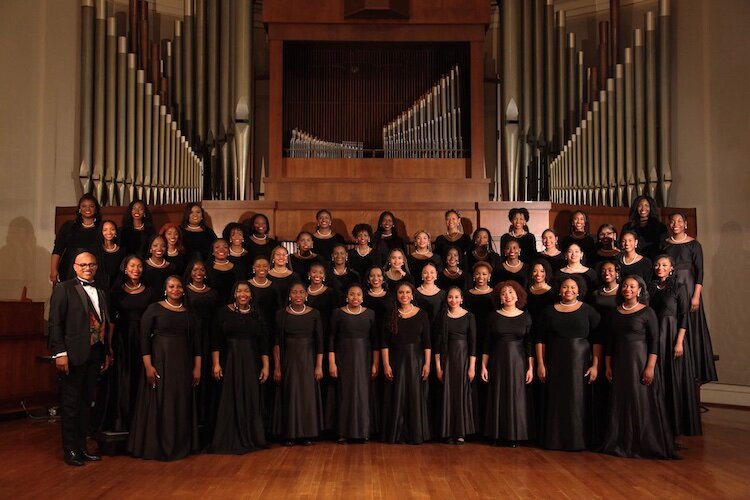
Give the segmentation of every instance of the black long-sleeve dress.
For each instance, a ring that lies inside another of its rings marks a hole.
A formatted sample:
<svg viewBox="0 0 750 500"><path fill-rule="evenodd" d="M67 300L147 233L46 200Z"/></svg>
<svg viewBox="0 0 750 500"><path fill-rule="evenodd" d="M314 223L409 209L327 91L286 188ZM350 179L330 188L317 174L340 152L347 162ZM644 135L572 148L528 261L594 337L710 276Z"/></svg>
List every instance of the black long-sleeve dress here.
<svg viewBox="0 0 750 500"><path fill-rule="evenodd" d="M536 238L534 234L528 232L519 238L509 233L506 233L501 236L500 245L500 249L501 251L505 249L505 245L510 241L517 241L521 251L519 259L525 263L529 264L535 260L537 256Z"/></svg>
<svg viewBox="0 0 750 500"><path fill-rule="evenodd" d="M617 261L620 267L620 277L621 275L620 283L626 276L633 275L641 276L646 284L650 283L653 273L653 265L651 259L645 256L636 262L626 264L624 257L622 254Z"/></svg>
<svg viewBox="0 0 750 500"><path fill-rule="evenodd" d="M385 286L389 293L390 294L395 297L396 290L400 284L404 282L410 282L413 286L415 282L413 277L411 274L407 273L400 278L401 279L394 280L386 273L383 274Z"/></svg>
<svg viewBox="0 0 750 500"><path fill-rule="evenodd" d="M679 358L674 358L674 348L680 328L687 329L690 304L685 286L674 279L670 279L664 288L659 288L655 282L649 287L650 305L656 313L659 321L659 330L660 336L657 367L661 373L665 394L667 412L675 435L702 435L699 404L695 388L695 376L690 343L687 338L687 330L683 343L683 355Z"/></svg>
<svg viewBox="0 0 750 500"><path fill-rule="evenodd" d="M191 231L185 227L181 227L183 241L183 245L186 250L186 258L188 262L198 257L205 261L212 255L212 246L217 237L213 230L207 227L199 231Z"/></svg>
<svg viewBox="0 0 750 500"><path fill-rule="evenodd" d="M264 256L271 263L271 254L274 248L278 246L278 242L273 238L267 237L264 244L259 244L250 236L246 237L244 246L248 250L250 262L253 262L257 256Z"/></svg>
<svg viewBox="0 0 750 500"><path fill-rule="evenodd" d="M299 315L293 314L284 309L277 312L276 319L276 333L274 344L280 348L281 383L276 387L273 422L274 426L273 433L286 439L312 438L318 436L323 427L323 413L319 383L314 379L314 373L317 354L322 355L324 350L323 329L320 312L310 307L305 314Z"/></svg>
<svg viewBox="0 0 750 500"><path fill-rule="evenodd" d="M361 284L361 277L359 273L353 269L347 268L346 272L342 274L337 274L332 268L331 275L328 277L327 282L333 288L334 288L341 299L340 304L342 306L344 305L348 288L352 285L357 284Z"/></svg>
<svg viewBox="0 0 750 500"><path fill-rule="evenodd" d="M488 318L497 308L496 300L492 292L484 294L474 294L468 291L464 295L464 308L473 313L476 321L477 329L477 345L481 351L484 347L488 333ZM476 420L478 425L477 429L478 431L484 428L484 418L486 414L487 398L487 394L488 388L487 384L480 384L476 384L477 392L477 410Z"/></svg>
<svg viewBox="0 0 750 500"><path fill-rule="evenodd" d="M587 449L591 442L591 393L588 381L584 376L592 362L592 345L601 342L595 337L600 320L600 314L591 306L583 302L577 310L570 312L558 312L553 305L548 307L541 316L542 325L535 330L543 335L535 341L545 345L546 384L545 421L542 445L549 449L574 451Z"/></svg>
<svg viewBox="0 0 750 500"><path fill-rule="evenodd" d="M591 445L595 447L600 446L605 435L611 386L605 375L604 358L606 354L607 341L609 337L609 319L617 307L617 294L613 295L603 294L601 287L591 292L589 302L599 313L601 317L596 336L602 346L602 357L599 363L599 371L597 379L592 385L591 418L592 435Z"/></svg>
<svg viewBox="0 0 750 500"><path fill-rule="evenodd" d="M702 293L697 311L689 313L688 320L689 320L687 333L691 348L696 379L702 384L708 382L718 380L715 364L711 338L704 310ZM690 301L697 285L703 283L704 271L702 246L696 239L689 242L680 244L665 243L664 252L673 259L676 277L685 285Z"/></svg>
<svg viewBox="0 0 750 500"><path fill-rule="evenodd" d="M414 278L417 286L421 285L422 281L422 272L427 263L431 263L435 265L436 269L436 274L439 275L443 268L443 260L438 254L434 253L430 258L424 258L416 257L412 254L407 256L407 263L411 274Z"/></svg>
<svg viewBox="0 0 750 500"><path fill-rule="evenodd" d="M321 258L327 262L331 261L332 252L334 247L338 245L345 245L345 240L343 236L337 233L333 233L330 238L321 238L313 234L313 249Z"/></svg>
<svg viewBox="0 0 750 500"><path fill-rule="evenodd" d="M220 364L222 368L223 376L214 433L210 448L212 453L241 454L267 447L264 427L262 387L259 378L262 366L262 356L269 356L269 337L263 318L256 310L243 314L225 305L216 314L211 341L211 351L220 353Z"/></svg>
<svg viewBox="0 0 750 500"><path fill-rule="evenodd" d="M241 264L235 264L229 269L219 269L210 264L206 268L207 273L206 280L209 285L217 291L220 304L226 304L235 299L232 296L232 288L236 282L244 280L245 271Z"/></svg>
<svg viewBox="0 0 750 500"><path fill-rule="evenodd" d="M561 252L556 255L552 256L539 252L537 255L537 259L543 259L547 261L552 269L553 272L556 272L567 265L567 259L565 253Z"/></svg>
<svg viewBox="0 0 750 500"><path fill-rule="evenodd" d="M328 352L334 352L338 376L332 389L335 394L336 408L335 429L340 437L351 439L369 439L372 429L372 413L380 408L372 408L371 387L371 370L373 359L373 352L379 349L376 327L375 311L367 309L358 314L349 314L337 308L331 317L331 332L329 337Z"/></svg>
<svg viewBox="0 0 750 500"><path fill-rule="evenodd" d="M630 221L624 225L620 234L628 230L634 231L638 237L638 244L637 249L638 253L653 260L659 255L662 244L666 239L668 235L667 226L656 218L649 218L644 226L637 222Z"/></svg>
<svg viewBox="0 0 750 500"><path fill-rule="evenodd" d="M143 272L141 280L144 284L152 289L153 300L156 301L163 299L163 292L165 288L165 282L168 277L175 274L176 271L173 265L167 261L167 265L163 267L155 267L150 265L148 259L143 261Z"/></svg>
<svg viewBox="0 0 750 500"><path fill-rule="evenodd" d="M377 336L378 348L381 348L380 343L386 318L390 318L390 312L393 306L393 301L391 296L387 294L377 297L370 295L368 291L364 293L363 305L374 312L375 320L375 329ZM383 397L385 381L382 366L376 378L373 382L371 393L371 406L374 410L372 413L372 423L371 428L373 434L380 433L382 428L382 417Z"/></svg>
<svg viewBox="0 0 750 500"><path fill-rule="evenodd" d="M500 282L508 280L515 281L520 284L523 289L527 288L529 279L530 269L529 265L521 261L521 265L517 270L513 271L507 269L501 263L497 268L493 269L491 283L493 286Z"/></svg>
<svg viewBox="0 0 750 500"><path fill-rule="evenodd" d="M471 279L468 272L462 272L458 276L446 274L444 269L438 276L436 283L438 287L447 292L450 288L455 286L459 288L464 292L470 288L471 288Z"/></svg>
<svg viewBox="0 0 750 500"><path fill-rule="evenodd" d="M206 361L201 365L202 370L201 381L197 390L198 423L205 425L206 434L210 434L210 427L212 423L217 402L217 386L220 384L213 379L211 363ZM187 302L200 323L202 332L211 332L215 313L221 305L218 298L218 293L215 289L207 287L203 292L197 292L188 287L184 287ZM211 355L210 335L202 335L200 352L203 360L209 360Z"/></svg>
<svg viewBox="0 0 750 500"><path fill-rule="evenodd" d="M529 290L527 296L527 302L526 309L531 316L532 322L532 339L538 339L543 333L538 333L537 331L543 323L541 317L546 309L560 299L557 291L553 287L545 292L536 294ZM542 383L536 375L536 370L532 385L532 390L534 397L533 408L534 412L535 432L537 440L541 441L544 433L545 415L546 384ZM536 359L536 353L534 353L535 359L535 367L538 363L538 359Z"/></svg>
<svg viewBox="0 0 750 500"><path fill-rule="evenodd" d="M414 304L427 312L431 325L434 322L442 308L444 307L446 295L446 291L440 290L436 293L432 295L423 294L418 288L414 296Z"/></svg>
<svg viewBox="0 0 750 500"><path fill-rule="evenodd" d="M374 253L372 250L364 256L360 254L356 248L353 248L348 251L348 263L349 267L358 273L363 282L367 280L367 271L375 265Z"/></svg>
<svg viewBox="0 0 750 500"><path fill-rule="evenodd" d="M453 318L444 314L436 326L437 332L433 353L440 356L440 362L443 373L443 383L437 386L439 393L437 398L439 402L436 427L438 435L442 438L463 438L476 432L477 397L474 383L468 380L468 370L471 356L477 356L476 335L476 319L470 311L458 318Z"/></svg>
<svg viewBox="0 0 750 500"><path fill-rule="evenodd" d="M200 355L200 343L201 335L199 324L190 311L179 311L169 310L159 303L153 303L145 310L141 323L141 354L151 354L151 362L160 377L153 388L144 375L138 396L128 443L128 451L135 457L168 461L182 458L199 449L198 425L192 380L194 357Z"/></svg>
<svg viewBox="0 0 750 500"><path fill-rule="evenodd" d="M275 290L279 297L280 303L282 307L289 301L289 290L292 284L296 282L301 282L300 276L293 272L285 277L276 277L268 273L268 279L271 280L271 287Z"/></svg>
<svg viewBox="0 0 750 500"><path fill-rule="evenodd" d="M489 356L488 362L489 386L484 427L484 435L491 440L524 441L534 438L535 430L531 385L525 383L525 376L528 369L528 359L533 356L531 329L532 320L530 315L526 312L514 317L508 317L496 312L488 317L488 334L485 340L484 354Z"/></svg>
<svg viewBox="0 0 750 500"><path fill-rule="evenodd" d="M149 239L155 234L155 229L151 226L144 225L141 229L136 229L131 226L124 226L120 228L120 233L119 237L120 245L124 248L126 255L130 254L134 254L142 258L148 257L148 249L147 247Z"/></svg>
<svg viewBox="0 0 750 500"><path fill-rule="evenodd" d="M329 341L332 312L340 306L341 300L337 291L330 287L326 287L325 291L316 295L308 294L307 304L311 307L315 308L320 314L323 331L323 337L324 347L327 348ZM334 381L330 378L327 356L323 356L323 377L319 383L322 401L324 408L324 430L331 430L335 428L335 411L336 407Z"/></svg>
<svg viewBox="0 0 750 500"><path fill-rule="evenodd" d="M396 321L396 329L386 321L382 342L382 349L388 349L390 366L393 372L393 380L386 382L383 409L383 425L382 440L389 443L401 443L418 444L430 439L430 424L427 406L428 382L422 379L422 368L426 362L424 350L431 349L431 331L428 316L424 310L419 310L415 315L408 318L399 317Z"/></svg>
<svg viewBox="0 0 750 500"><path fill-rule="evenodd" d="M309 275L311 266L315 263L318 263L322 265L326 271L326 276L329 276L329 268L328 261L326 261L318 254L311 253L309 256L305 257L298 256L297 254L292 254L289 256L289 260L292 270L305 285L309 285L310 283Z"/></svg>
<svg viewBox="0 0 750 500"><path fill-rule="evenodd" d="M95 281L104 289L109 290L114 286L118 275L120 266L126 254L122 246L119 246L113 251L106 250L103 246L99 246L96 256L98 265L95 277Z"/></svg>
<svg viewBox="0 0 750 500"><path fill-rule="evenodd" d="M114 328L112 343L115 365L109 372L110 380L108 395L108 409L103 429L117 432L129 430L137 396L143 376L144 369L140 344L141 340L140 335L141 318L152 301L151 291L145 287L141 287L138 293L127 293L121 286L113 289L110 296L111 306L110 310Z"/></svg>
<svg viewBox="0 0 750 500"><path fill-rule="evenodd" d="M447 255L448 249L455 246L459 251L459 258L465 269L469 269L466 266L468 252L471 252L472 242L470 235L461 232L460 235L457 239L450 241L446 235L441 235L437 237L434 245L433 252L441 257L445 263Z"/></svg>
<svg viewBox="0 0 750 500"><path fill-rule="evenodd" d="M659 354L659 329L657 316L652 308L646 307L629 315L616 310L610 317L610 335L607 352L611 357L612 373L612 386L607 430L601 452L625 457L646 458L677 458L673 434L666 411L660 370L655 368L653 381L649 386L642 383L642 374L650 354Z"/></svg>
<svg viewBox="0 0 750 500"><path fill-rule="evenodd" d="M88 228L83 226L75 221L67 221L60 228L56 235L52 254L60 256L58 267L58 271L60 282L67 280L75 276L72 266L75 258L74 251L78 249L83 249L95 254L98 247L98 239L101 233L101 224L97 222L93 227Z"/></svg>

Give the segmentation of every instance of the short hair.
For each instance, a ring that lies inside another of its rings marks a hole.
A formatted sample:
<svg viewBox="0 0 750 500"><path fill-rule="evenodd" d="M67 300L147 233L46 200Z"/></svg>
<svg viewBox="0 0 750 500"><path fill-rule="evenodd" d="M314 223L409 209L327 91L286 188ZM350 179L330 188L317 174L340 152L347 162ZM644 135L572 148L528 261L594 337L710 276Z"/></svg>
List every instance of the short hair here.
<svg viewBox="0 0 750 500"><path fill-rule="evenodd" d="M324 214L328 214L332 219L332 213L327 209L321 209L317 211L315 216L316 220L322 215Z"/></svg>
<svg viewBox="0 0 750 500"><path fill-rule="evenodd" d="M527 298L527 293L520 283L514 280L507 280L497 283L493 289L493 293L496 297L499 304L500 302L500 294L503 288L508 287L512 288L515 292L517 296L517 302L516 306L520 309L522 309L526 306Z"/></svg>
<svg viewBox="0 0 750 500"><path fill-rule="evenodd" d="M356 239L360 232L366 232L369 238L372 238L373 231L372 227L368 224L364 223L360 223L355 225L352 231L352 236Z"/></svg>
<svg viewBox="0 0 750 500"><path fill-rule="evenodd" d="M477 261L472 267L472 276L475 274L476 270L482 267L484 267L488 270L491 275L493 271L493 269L492 265L485 261Z"/></svg>
<svg viewBox="0 0 750 500"><path fill-rule="evenodd" d="M513 208L509 211L508 215L508 219L512 222L515 215L519 214L523 215L527 223L530 219L529 211L525 208Z"/></svg>

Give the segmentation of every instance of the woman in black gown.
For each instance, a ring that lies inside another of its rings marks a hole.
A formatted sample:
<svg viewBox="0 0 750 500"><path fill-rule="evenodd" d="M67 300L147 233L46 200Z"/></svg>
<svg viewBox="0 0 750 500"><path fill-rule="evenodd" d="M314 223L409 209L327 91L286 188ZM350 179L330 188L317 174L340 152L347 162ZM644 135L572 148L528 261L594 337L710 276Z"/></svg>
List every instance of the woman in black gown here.
<svg viewBox="0 0 750 500"><path fill-rule="evenodd" d="M333 221L331 212L326 209L321 209L316 214L316 221L317 223L316 230L312 235L313 243L313 247L318 255L326 262L330 261L334 247L337 245L341 245L345 244L345 239L339 234L334 231L332 225Z"/></svg>
<svg viewBox="0 0 750 500"><path fill-rule="evenodd" d="M462 307L463 293L459 287L452 287L447 291L446 306L441 312L436 322L434 348L436 377L440 384L437 388L438 412L434 415L438 421L436 427L438 436L451 444L463 444L466 437L476 433L475 411L476 401L476 392L472 389L476 371L476 322L473 314Z"/></svg>
<svg viewBox="0 0 750 500"><path fill-rule="evenodd" d="M249 237L245 239L245 245L250 254L251 261L258 255L264 255L270 262L272 259L271 254L273 249L278 245L277 241L269 236L270 230L270 224L266 215L258 212L250 221L245 223L246 233Z"/></svg>
<svg viewBox="0 0 750 500"><path fill-rule="evenodd" d="M580 210L576 210L570 215L569 230L569 234L561 241L560 248L565 254L572 243L576 243L583 253L583 263L588 263L588 259L592 259L596 250L596 242L590 234L590 228L587 214Z"/></svg>
<svg viewBox="0 0 750 500"><path fill-rule="evenodd" d="M202 332L210 332L213 324L214 315L220 304L217 290L207 285L206 280L206 264L200 260L194 260L187 265L183 281L187 283L185 293L187 303L199 323ZM216 407L216 384L211 375L211 367L209 361L211 353L210 335L205 334L201 339L200 351L202 358L206 360L202 365L202 382L198 388L196 397L197 401L198 421L204 428L204 437L209 436L214 411Z"/></svg>
<svg viewBox="0 0 750 500"><path fill-rule="evenodd" d="M481 375L483 381L489 384L484 431L484 435L496 444L505 443L515 448L519 441L526 441L534 438L533 397L530 385L533 379L534 363L531 330L532 321L530 315L522 310L525 305L526 293L519 283L511 280L498 283L494 289L501 305L500 309L491 314L488 320L488 331L483 351Z"/></svg>
<svg viewBox="0 0 750 500"><path fill-rule="evenodd" d="M576 276L583 280L587 290L594 290L598 285L598 278L595 270L583 264L585 257L580 246L576 243L570 243L567 248L566 253L566 265L555 273L555 278L559 284L568 277ZM587 300L586 294L581 294L581 300Z"/></svg>
<svg viewBox="0 0 750 500"><path fill-rule="evenodd" d="M306 305L307 293L302 283L295 283L289 289L289 305L277 313L273 352L274 358L274 379L277 384L274 411L274 433L282 438L285 446L292 446L295 442L308 446L312 444L311 439L318 436L323 426L323 415L319 383L323 376L322 364L324 343L321 317L318 311Z"/></svg>
<svg viewBox="0 0 750 500"><path fill-rule="evenodd" d="M523 262L527 264L533 262L536 258L537 251L536 244L536 239L534 235L530 233L527 225L529 218L529 213L527 209L523 208L514 208L509 211L508 218L511 224L508 232L502 235L500 243L500 248L505 249L508 242L514 240L518 242L520 250L520 257Z"/></svg>
<svg viewBox="0 0 750 500"><path fill-rule="evenodd" d="M685 286L674 276L674 266L670 257L665 254L656 258L654 269L655 280L649 285L650 305L658 315L660 336L657 368L661 373L665 394L666 406L674 434L692 436L702 434L700 411L695 384L695 376L690 344L685 339L688 326L689 300Z"/></svg>
<svg viewBox="0 0 750 500"><path fill-rule="evenodd" d="M660 221L657 204L654 199L649 196L642 195L637 197L633 202L630 209L629 220L622 228L621 235L627 231L631 231L635 232L638 243L637 249L638 253L652 260L660 253L660 249L668 235L667 226Z"/></svg>
<svg viewBox="0 0 750 500"><path fill-rule="evenodd" d="M176 273L174 267L166 258L167 244L165 238L160 235L153 235L148 242L148 257L144 263L144 269L142 279L145 285L151 288L156 294L158 290L163 290L166 278ZM157 294L153 299L155 301L160 299Z"/></svg>
<svg viewBox="0 0 750 500"><path fill-rule="evenodd" d="M246 272L242 264L232 262L229 258L229 243L221 237L212 243L212 255L207 267L207 280L211 287L217 290L220 304L228 303L231 299L231 291L234 284L238 281L246 279Z"/></svg>
<svg viewBox="0 0 750 500"><path fill-rule="evenodd" d="M212 375L215 380L222 381L214 434L209 450L214 453L233 454L242 454L267 447L264 427L262 390L261 386L269 378L269 340L263 317L253 305L250 287L246 281L236 282L233 290L234 302L218 310L214 323L211 343L212 357Z"/></svg>
<svg viewBox="0 0 750 500"><path fill-rule="evenodd" d="M98 264L97 273L95 277L96 282L104 289L109 290L113 287L120 272L120 267L126 254L123 248L117 244L118 229L115 223L110 220L104 220L101 225L101 235L99 249L96 255Z"/></svg>
<svg viewBox="0 0 750 500"><path fill-rule="evenodd" d="M384 277L387 289L393 293L401 282L408 282L414 285L414 279L410 272L406 261L405 254L400 248L393 248L389 254L384 269Z"/></svg>
<svg viewBox="0 0 750 500"><path fill-rule="evenodd" d="M354 284L361 284L361 275L348 265L348 258L346 246L342 244L336 244L333 248L331 255L332 262L331 271L329 282L341 298L343 303L348 287Z"/></svg>
<svg viewBox="0 0 750 500"><path fill-rule="evenodd" d="M201 375L200 336L199 323L185 305L181 278L171 275L165 282L165 299L149 306L144 313L141 323L141 352L145 376L138 395L128 442L128 451L135 457L168 461L182 458L199 449L198 426L194 396L194 388L200 383Z"/></svg>
<svg viewBox="0 0 750 500"><path fill-rule="evenodd" d="M349 267L355 271L364 279L367 272L371 267L375 265L375 255L370 245L370 241L372 238L372 227L368 224L361 223L354 226L352 231L352 235L355 239L355 246L348 251L348 261ZM376 264L380 265L380 261Z"/></svg>
<svg viewBox="0 0 750 500"><path fill-rule="evenodd" d="M127 254L135 254L141 257L145 257L147 253L148 249L147 245L151 237L156 233L151 215L145 202L141 200L136 199L129 204L123 215L120 239L120 243Z"/></svg>
<svg viewBox="0 0 750 500"><path fill-rule="evenodd" d="M466 268L470 270L473 269L475 264L479 262L487 262L494 270L499 266L502 260L498 253L494 249L494 245L491 233L487 228L479 228L473 233L472 246L466 257Z"/></svg>
<svg viewBox="0 0 750 500"><path fill-rule="evenodd" d="M337 418L335 428L338 435L338 442L343 444L350 439L363 441L368 440L371 434L372 412L379 408L372 408L371 382L377 378L380 361L379 341L377 337L375 312L362 306L363 292L361 285L353 283L346 292L346 305L333 311L331 322L331 332L328 345L329 373L335 384Z"/></svg>
<svg viewBox="0 0 750 500"><path fill-rule="evenodd" d="M650 258L640 255L637 251L639 242L637 234L630 230L625 230L620 237L620 243L623 251L618 260L621 276L625 277L629 275L636 274L642 277L645 283L650 283L652 276L652 270L653 266Z"/></svg>
<svg viewBox="0 0 750 500"><path fill-rule="evenodd" d="M496 284L502 281L513 280L519 283L522 288L526 288L528 284L529 266L521 258L522 252L518 241L510 238L506 243L503 249L504 259L494 270L491 279L491 284Z"/></svg>
<svg viewBox="0 0 750 500"><path fill-rule="evenodd" d="M140 333L141 319L145 310L151 303L152 292L141 281L143 262L138 256L130 255L123 260L119 278L110 295L112 323L110 344L113 348L113 358L116 362L110 374L112 377L109 389L109 402L113 411L107 413L108 419L103 429L118 432L127 432L130 428L136 400L143 376L143 364L140 347Z"/></svg>
<svg viewBox="0 0 750 500"><path fill-rule="evenodd" d="M449 209L445 214L446 233L436 238L433 251L438 255L446 262L448 251L451 247L457 248L459 252L459 261L463 263L465 262L472 245L471 237L465 233L461 221L461 215L459 211L454 209Z"/></svg>
<svg viewBox="0 0 750 500"><path fill-rule="evenodd" d="M438 255L433 253L431 246L431 238L430 234L423 230L419 230L414 235L414 251L407 256L408 267L410 271L415 279L415 285L419 286L422 282L422 269L428 262L432 263L439 273L443 268L442 258Z"/></svg>
<svg viewBox="0 0 750 500"><path fill-rule="evenodd" d="M414 287L410 282L400 283L395 291L396 305L385 325L381 351L384 375L387 381L384 395L382 440L388 443L398 443L419 444L430 439L430 425L427 404L428 380L430 371L431 347L431 330L427 313L413 304Z"/></svg>
<svg viewBox="0 0 750 500"><path fill-rule="evenodd" d="M165 224L160 228L159 233L164 237L167 242L167 250L166 259L174 266L176 274L181 275L184 273L187 264L186 257L186 251L182 241L182 232L179 226L170 222Z"/></svg>
<svg viewBox="0 0 750 500"><path fill-rule="evenodd" d="M427 263L422 270L422 284L416 288L414 297L416 305L427 312L431 324L432 325L445 305L446 292L436 286L437 270L436 266L431 263Z"/></svg>
<svg viewBox="0 0 750 500"><path fill-rule="evenodd" d="M687 333L693 359L693 364L696 378L699 384L718 380L711 340L703 305L702 294L704 271L702 246L698 241L686 233L687 225L687 217L682 214L673 214L670 218L669 230L670 234L664 244L664 253L670 256L673 262L676 276L686 287L690 301L690 309Z"/></svg>
<svg viewBox="0 0 750 500"><path fill-rule="evenodd" d="M619 294L620 304L610 318L606 363L606 377L612 384L607 430L601 452L624 457L669 459L678 458L675 451L674 438L666 411L661 376L656 367L658 355L659 335L658 320L654 311L648 305L648 294L641 276L632 275L623 279Z"/></svg>
<svg viewBox="0 0 750 500"><path fill-rule="evenodd" d="M297 274L293 272L289 264L289 255L287 250L282 246L277 246L272 250L270 263L272 268L268 271L268 277L271 282L271 286L276 292L279 297L280 302L280 306L288 300L289 293L289 289L292 283L302 280Z"/></svg>
<svg viewBox="0 0 750 500"><path fill-rule="evenodd" d="M248 279L250 270L251 270L253 261L249 251L244 247L245 237L243 226L237 222L232 222L227 224L222 232L222 236L229 246L228 260L233 264L238 266L245 274L239 279Z"/></svg>
<svg viewBox="0 0 750 500"><path fill-rule="evenodd" d="M204 211L199 203L191 203L186 206L183 216L181 226L183 241L186 251L186 256L187 260L192 260L198 258L205 261L211 256L212 244L216 239L216 235L206 222Z"/></svg>
<svg viewBox="0 0 750 500"><path fill-rule="evenodd" d="M619 259L621 251L617 246L618 244L617 234L615 226L609 223L605 223L600 226L597 231L597 236L598 240L596 246L596 251L587 262L589 266L595 269L602 263L608 261L615 261Z"/></svg>
<svg viewBox="0 0 750 500"><path fill-rule="evenodd" d="M306 285L309 284L309 274L310 268L313 263L319 263L323 265L327 265L318 254L314 251L312 234L306 231L303 231L298 234L296 239L297 245L297 249L289 258L292 269Z"/></svg>
<svg viewBox="0 0 750 500"><path fill-rule="evenodd" d="M556 230L547 228L542 234L542 242L544 249L536 255L540 258L546 260L550 265L554 273L555 272L566 265L566 256L564 252L560 251L559 246L559 239Z"/></svg>
<svg viewBox="0 0 750 500"><path fill-rule="evenodd" d="M70 279L73 275L72 265L75 257L74 252L79 249L84 249L95 254L100 233L101 209L98 201L93 195L85 194L78 200L78 211L75 219L64 223L57 232L51 256L50 273L50 280L53 284Z"/></svg>
<svg viewBox="0 0 750 500"><path fill-rule="evenodd" d="M382 336L385 320L389 317L390 311L393 306L393 301L384 286L383 270L379 267L371 267L366 273L366 291L364 294L363 305L374 312L375 318L375 330L378 337L378 346ZM383 394L385 381L381 369L372 384L371 397L371 406L374 410L372 413L372 434L380 433L382 426L382 412Z"/></svg>
<svg viewBox="0 0 750 500"><path fill-rule="evenodd" d="M378 221L377 228L373 236L372 246L375 253L374 261L376 265L384 265L392 249L400 249L405 256L407 246L406 241L398 234L397 220L394 214L389 211L385 211L380 214Z"/></svg>
<svg viewBox="0 0 750 500"><path fill-rule="evenodd" d="M462 253L460 249L456 247L450 247L446 252L445 268L439 274L436 283L439 288L446 290L454 286L460 288L463 292L470 288L471 277L469 272L463 272L461 258Z"/></svg>
<svg viewBox="0 0 750 500"><path fill-rule="evenodd" d="M541 325L534 330L540 335L536 340L537 375L546 386L545 423L541 444L548 449L574 451L586 450L591 444L590 392L588 386L596 381L601 350L600 341L595 337L601 316L593 307L579 300L579 296L585 296L585 283L577 276L573 275L564 279L560 286L560 302L547 308L541 318Z"/></svg>

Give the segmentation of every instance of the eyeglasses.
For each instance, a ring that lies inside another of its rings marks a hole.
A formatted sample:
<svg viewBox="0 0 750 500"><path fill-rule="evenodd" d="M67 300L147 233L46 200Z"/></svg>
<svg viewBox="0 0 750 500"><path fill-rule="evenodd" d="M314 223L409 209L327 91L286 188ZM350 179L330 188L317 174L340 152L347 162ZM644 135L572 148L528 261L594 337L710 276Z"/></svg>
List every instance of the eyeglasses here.
<svg viewBox="0 0 750 500"><path fill-rule="evenodd" d="M95 268L99 265L96 263L75 263L75 265L81 268Z"/></svg>

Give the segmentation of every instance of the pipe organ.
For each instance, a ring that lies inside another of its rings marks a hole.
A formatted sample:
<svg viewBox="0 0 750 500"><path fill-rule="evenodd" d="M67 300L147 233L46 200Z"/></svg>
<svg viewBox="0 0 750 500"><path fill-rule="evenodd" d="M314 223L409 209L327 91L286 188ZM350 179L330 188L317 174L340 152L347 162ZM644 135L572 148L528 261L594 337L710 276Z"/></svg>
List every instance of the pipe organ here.
<svg viewBox="0 0 750 500"><path fill-rule="evenodd" d="M621 44L619 0L610 0L610 20L599 22L596 54L586 54L577 49L577 34L567 31L566 11L554 9L554 0L499 1L502 16L504 57L501 119L504 124L502 174L508 181L507 198L511 200L549 200L560 203L626 206L638 195L647 193L667 205L672 178L670 128L670 0L659 0L658 12L646 12L642 28L634 29L629 43ZM592 60L594 65L586 67L585 60Z"/></svg>
<svg viewBox="0 0 750 500"><path fill-rule="evenodd" d="M152 3L145 0L129 0L127 12L116 12L112 0L81 0L81 100L79 177L83 192L94 193L103 205L126 204L137 198L153 203L183 203L207 198L222 199L245 199L251 197L250 182L253 122L252 53L253 1L249 0L184 0L184 18L175 20L172 39L158 39L157 18L150 10Z"/></svg>

